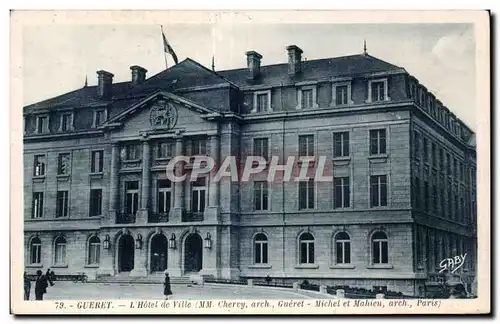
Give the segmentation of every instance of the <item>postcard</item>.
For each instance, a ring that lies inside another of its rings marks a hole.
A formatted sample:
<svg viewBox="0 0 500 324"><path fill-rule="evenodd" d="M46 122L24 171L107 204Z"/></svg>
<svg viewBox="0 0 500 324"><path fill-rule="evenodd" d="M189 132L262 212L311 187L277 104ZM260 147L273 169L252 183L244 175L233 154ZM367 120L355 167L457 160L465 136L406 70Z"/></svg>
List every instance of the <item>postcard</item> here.
<svg viewBox="0 0 500 324"><path fill-rule="evenodd" d="M11 12L11 230L11 314L386 314L484 314L490 312L490 27L488 11L15 11Z"/></svg>

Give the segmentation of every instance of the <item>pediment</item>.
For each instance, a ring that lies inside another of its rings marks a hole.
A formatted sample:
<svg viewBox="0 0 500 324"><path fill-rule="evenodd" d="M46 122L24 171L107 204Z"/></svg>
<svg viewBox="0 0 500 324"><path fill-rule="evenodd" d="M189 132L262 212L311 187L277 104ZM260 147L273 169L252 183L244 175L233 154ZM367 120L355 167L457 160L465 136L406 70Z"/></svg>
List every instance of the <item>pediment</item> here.
<svg viewBox="0 0 500 324"><path fill-rule="evenodd" d="M124 133L131 136L145 131L150 132L170 132L178 130L186 131L195 129L200 127L200 123L209 124L214 124L208 120L214 120L222 114L212 109L201 106L186 99L167 92L158 92L139 101L127 108L122 112L111 118L104 124L100 127L112 130L113 133Z"/></svg>

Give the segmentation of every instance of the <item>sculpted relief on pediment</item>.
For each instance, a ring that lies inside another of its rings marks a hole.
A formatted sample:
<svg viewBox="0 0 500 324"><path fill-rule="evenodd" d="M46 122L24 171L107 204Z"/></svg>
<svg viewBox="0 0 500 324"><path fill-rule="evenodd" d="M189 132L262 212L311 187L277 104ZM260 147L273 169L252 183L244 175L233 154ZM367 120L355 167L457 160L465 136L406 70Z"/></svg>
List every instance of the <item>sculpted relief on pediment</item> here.
<svg viewBox="0 0 500 324"><path fill-rule="evenodd" d="M153 128L169 130L175 128L178 118L178 112L176 107L170 102L164 99L158 99L152 106L150 112L150 124Z"/></svg>

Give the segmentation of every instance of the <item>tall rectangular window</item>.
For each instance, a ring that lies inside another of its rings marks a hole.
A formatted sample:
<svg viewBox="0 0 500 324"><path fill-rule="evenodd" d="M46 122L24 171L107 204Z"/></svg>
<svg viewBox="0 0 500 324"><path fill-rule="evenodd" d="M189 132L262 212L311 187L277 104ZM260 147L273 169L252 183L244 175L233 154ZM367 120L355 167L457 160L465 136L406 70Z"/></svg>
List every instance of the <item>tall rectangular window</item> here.
<svg viewBox="0 0 500 324"><path fill-rule="evenodd" d="M348 103L348 86L346 85L342 86L337 86L335 87L336 93L336 105L347 105Z"/></svg>
<svg viewBox="0 0 500 324"><path fill-rule="evenodd" d="M315 189L314 180L312 179L305 181L300 181L299 184L299 209L313 209L315 204L314 191Z"/></svg>
<svg viewBox="0 0 500 324"><path fill-rule="evenodd" d="M138 181L128 181L126 182L125 183L125 213L129 215L135 215L138 209L138 203L139 185Z"/></svg>
<svg viewBox="0 0 500 324"><path fill-rule="evenodd" d="M414 147L415 157L416 159L420 159L421 157L421 148L420 143L421 145L420 138L420 133L419 133L415 131L414 134Z"/></svg>
<svg viewBox="0 0 500 324"><path fill-rule="evenodd" d="M371 98L373 102L380 101L384 101L385 99L385 86L384 82L380 81L381 82L372 82L371 85Z"/></svg>
<svg viewBox="0 0 500 324"><path fill-rule="evenodd" d="M334 178L334 207L337 208L346 208L350 206L350 181L349 177L338 177Z"/></svg>
<svg viewBox="0 0 500 324"><path fill-rule="evenodd" d="M299 138L299 156L314 156L314 135L300 135Z"/></svg>
<svg viewBox="0 0 500 324"><path fill-rule="evenodd" d="M444 172L444 152L442 148L440 148L439 151L439 165L440 171Z"/></svg>
<svg viewBox="0 0 500 324"><path fill-rule="evenodd" d="M421 207L421 194L420 181L418 177L415 177L414 180L414 195L415 207L416 209L420 209Z"/></svg>
<svg viewBox="0 0 500 324"><path fill-rule="evenodd" d="M90 202L89 215L92 216L98 216L102 215L102 189L91 189L90 192Z"/></svg>
<svg viewBox="0 0 500 324"><path fill-rule="evenodd" d="M451 220L453 217L453 203L452 194L451 183L448 183L448 195L447 199L448 203L448 215Z"/></svg>
<svg viewBox="0 0 500 324"><path fill-rule="evenodd" d="M373 155L382 154L386 154L386 130L384 129L380 129L376 130L370 130L370 154Z"/></svg>
<svg viewBox="0 0 500 324"><path fill-rule="evenodd" d="M104 122L106 118L106 114L105 110L96 110L94 113L94 127L98 127L99 126Z"/></svg>
<svg viewBox="0 0 500 324"><path fill-rule="evenodd" d="M192 155L206 155L207 142L205 138L194 138L192 142Z"/></svg>
<svg viewBox="0 0 500 324"><path fill-rule="evenodd" d="M171 190L172 188L171 181L167 179L161 179L157 181L158 194L157 197L158 197L157 204L157 210L159 214L168 214L170 210L171 204Z"/></svg>
<svg viewBox="0 0 500 324"><path fill-rule="evenodd" d="M432 210L435 212L437 212L438 206L438 201L437 187L436 180L433 180L432 195Z"/></svg>
<svg viewBox="0 0 500 324"><path fill-rule="evenodd" d="M192 192L191 211L194 212L204 212L205 206L206 184L206 178L200 176L197 180L192 183Z"/></svg>
<svg viewBox="0 0 500 324"><path fill-rule="evenodd" d="M349 151L349 132L338 132L334 133L334 157L336 157L349 156L350 152Z"/></svg>
<svg viewBox="0 0 500 324"><path fill-rule="evenodd" d="M44 199L44 193L42 192L35 192L33 193L32 212L32 218L41 218L43 217Z"/></svg>
<svg viewBox="0 0 500 324"><path fill-rule="evenodd" d="M269 149L268 144L268 139L266 138L255 138L253 142L253 155L263 157L267 162L268 158Z"/></svg>
<svg viewBox="0 0 500 324"><path fill-rule="evenodd" d="M268 110L269 109L269 105L268 94L266 93L262 94L258 94L256 95L257 105L257 112L264 112Z"/></svg>
<svg viewBox="0 0 500 324"><path fill-rule="evenodd" d="M92 151L91 158L91 173L98 173L103 172L103 156L104 152L103 150L99 150L97 151Z"/></svg>
<svg viewBox="0 0 500 324"><path fill-rule="evenodd" d="M464 180L464 165L461 161L459 164L460 171L459 169L460 173L460 181L463 182Z"/></svg>
<svg viewBox="0 0 500 324"><path fill-rule="evenodd" d="M428 181L424 179L424 210L427 212L429 212L430 208L430 196L429 183Z"/></svg>
<svg viewBox="0 0 500 324"><path fill-rule="evenodd" d="M312 108L313 106L313 91L312 89L309 89L305 90L301 90L302 92L302 98L301 107L304 108Z"/></svg>
<svg viewBox="0 0 500 324"><path fill-rule="evenodd" d="M175 155L176 147L175 143L171 142L159 142L157 148L157 158L165 158L174 157Z"/></svg>
<svg viewBox="0 0 500 324"><path fill-rule="evenodd" d="M370 176L371 187L370 185L371 191L371 207L383 206L387 206L387 176L385 175Z"/></svg>
<svg viewBox="0 0 500 324"><path fill-rule="evenodd" d="M446 163L447 175L450 176L451 176L451 161L450 154L447 153L446 156Z"/></svg>
<svg viewBox="0 0 500 324"><path fill-rule="evenodd" d="M434 143L432 143L431 148L431 155L432 163L433 167L437 168L437 159L436 148L436 144Z"/></svg>
<svg viewBox="0 0 500 324"><path fill-rule="evenodd" d="M254 209L257 211L261 211L268 210L268 185L267 181L258 181L254 182Z"/></svg>
<svg viewBox="0 0 500 324"><path fill-rule="evenodd" d="M68 215L68 191L57 191L57 198L56 213L56 217L67 217Z"/></svg>
<svg viewBox="0 0 500 324"><path fill-rule="evenodd" d="M428 142L427 138L424 137L423 140L423 158L424 162L428 163Z"/></svg>
<svg viewBox="0 0 500 324"><path fill-rule="evenodd" d="M37 118L37 133L42 133L47 132L49 131L48 122L48 117L46 116L40 116L38 117Z"/></svg>
<svg viewBox="0 0 500 324"><path fill-rule="evenodd" d="M72 114L62 114L61 119L61 131L66 131L71 130L71 124Z"/></svg>
<svg viewBox="0 0 500 324"><path fill-rule="evenodd" d="M125 147L125 160L136 160L140 159L140 148L139 144L127 144Z"/></svg>
<svg viewBox="0 0 500 324"><path fill-rule="evenodd" d="M45 175L46 167L46 159L45 155L36 155L34 158L34 176L43 176Z"/></svg>
<svg viewBox="0 0 500 324"><path fill-rule="evenodd" d="M63 153L58 155L58 174L61 175L66 175L70 173L70 154L68 153Z"/></svg>

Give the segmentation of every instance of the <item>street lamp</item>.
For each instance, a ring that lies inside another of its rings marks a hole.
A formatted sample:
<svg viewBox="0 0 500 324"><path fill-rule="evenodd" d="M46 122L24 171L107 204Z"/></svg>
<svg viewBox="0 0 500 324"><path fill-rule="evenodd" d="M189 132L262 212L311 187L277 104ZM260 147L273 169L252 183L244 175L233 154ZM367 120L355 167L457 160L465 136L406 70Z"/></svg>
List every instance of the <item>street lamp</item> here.
<svg viewBox="0 0 500 324"><path fill-rule="evenodd" d="M142 236L141 234L137 234L136 243L136 249L142 249Z"/></svg>
<svg viewBox="0 0 500 324"><path fill-rule="evenodd" d="M172 233L170 238L169 241L169 248L171 249L175 249L176 247L176 237L174 233Z"/></svg>
<svg viewBox="0 0 500 324"><path fill-rule="evenodd" d="M108 234L107 235L106 233L105 238L103 242L103 248L107 250L110 248L110 238Z"/></svg>
<svg viewBox="0 0 500 324"><path fill-rule="evenodd" d="M210 233L207 233L207 234L204 240L205 245L204 245L206 249L211 249L212 247L212 242Z"/></svg>

